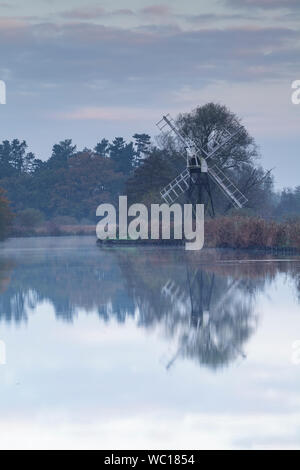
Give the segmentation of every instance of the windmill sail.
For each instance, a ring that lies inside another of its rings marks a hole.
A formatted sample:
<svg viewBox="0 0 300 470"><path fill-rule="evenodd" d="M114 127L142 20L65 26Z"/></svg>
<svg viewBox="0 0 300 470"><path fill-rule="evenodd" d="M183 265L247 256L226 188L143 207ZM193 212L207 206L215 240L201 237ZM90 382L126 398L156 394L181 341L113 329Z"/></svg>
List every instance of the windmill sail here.
<svg viewBox="0 0 300 470"><path fill-rule="evenodd" d="M203 147L201 150L205 153L205 158L208 159L212 157L217 151L231 141L240 131L240 129L233 133L231 133L226 129L216 135L213 134L210 138L207 145L207 149L206 151Z"/></svg>
<svg viewBox="0 0 300 470"><path fill-rule="evenodd" d="M212 157L219 149L223 147L237 135L241 129L239 129L234 133L230 133L226 128L221 132L216 132L211 135L206 148L198 147L194 141L187 137L178 129L174 121L169 114L156 124L162 132L167 125L177 136L184 145L184 146L195 154L202 154L204 163ZM229 199L236 208L241 208L246 204L248 200L236 186L216 164L207 168L207 172L222 191L225 196ZM165 187L160 193L165 202L172 204L184 193L188 190L191 180L194 181L191 175L188 167Z"/></svg>
<svg viewBox="0 0 300 470"><path fill-rule="evenodd" d="M194 143L189 140L178 128L174 120L170 115L171 114L168 114L162 118L156 125L161 132L163 132L166 127L167 126L171 127L170 128L169 132L173 131L177 136L186 148L193 146L194 148Z"/></svg>
<svg viewBox="0 0 300 470"><path fill-rule="evenodd" d="M160 191L161 196L165 202L169 204L173 204L179 197L187 191L189 187L190 178L190 173L187 167L186 169L173 180L164 188Z"/></svg>
<svg viewBox="0 0 300 470"><path fill-rule="evenodd" d="M213 165L215 166L208 168L208 173L212 178L228 199L230 199L233 204L236 208L241 208L247 203L247 199L230 179L225 174L217 165ZM188 168L187 168L173 180L165 187L160 191L161 196L164 201L169 204L175 203L177 199L189 189L189 185L191 177Z"/></svg>
<svg viewBox="0 0 300 470"><path fill-rule="evenodd" d="M236 208L241 208L247 203L247 199L229 178L225 174L216 164L212 167L208 167L208 173L217 184L222 191L228 199L230 199L233 204Z"/></svg>

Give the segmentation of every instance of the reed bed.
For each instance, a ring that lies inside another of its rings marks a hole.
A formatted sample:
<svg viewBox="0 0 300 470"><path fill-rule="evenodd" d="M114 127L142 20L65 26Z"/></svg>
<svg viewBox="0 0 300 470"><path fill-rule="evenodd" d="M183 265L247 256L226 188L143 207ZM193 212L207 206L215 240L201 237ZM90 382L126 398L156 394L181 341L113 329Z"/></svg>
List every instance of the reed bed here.
<svg viewBox="0 0 300 470"><path fill-rule="evenodd" d="M214 219L207 219L205 222L205 247L240 248L289 249L300 250L300 221L277 222L272 220L267 220L257 217L246 217L233 216L229 217L221 217Z"/></svg>

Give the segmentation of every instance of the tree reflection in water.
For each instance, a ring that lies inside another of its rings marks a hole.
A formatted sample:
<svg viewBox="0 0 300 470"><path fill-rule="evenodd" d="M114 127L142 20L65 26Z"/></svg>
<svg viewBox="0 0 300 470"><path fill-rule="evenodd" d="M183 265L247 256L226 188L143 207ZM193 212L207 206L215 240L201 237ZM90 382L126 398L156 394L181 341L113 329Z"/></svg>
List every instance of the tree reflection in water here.
<svg viewBox="0 0 300 470"><path fill-rule="evenodd" d="M248 254L239 255L239 261L230 261L230 257L236 257L236 253L211 250L193 253L178 249L129 248L81 252L64 250L59 255L42 251L32 257L0 258L0 321L21 323L28 320L30 313L43 301L52 303L57 319L72 322L80 312L95 313L106 322L114 319L123 323L129 318L133 318L138 326L148 329L159 327L176 347L166 362L166 367L170 368L178 357L196 360L202 365L215 368L227 365L240 357L245 357L244 348L247 341L257 328L258 318L255 308L256 297L281 271L299 284L298 270L292 262L254 262Z"/></svg>

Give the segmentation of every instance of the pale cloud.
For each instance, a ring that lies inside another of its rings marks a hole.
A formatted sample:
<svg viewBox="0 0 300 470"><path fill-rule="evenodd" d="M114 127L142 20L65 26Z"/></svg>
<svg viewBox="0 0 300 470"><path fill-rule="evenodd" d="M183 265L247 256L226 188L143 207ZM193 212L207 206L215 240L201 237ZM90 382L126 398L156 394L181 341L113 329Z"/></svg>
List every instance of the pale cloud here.
<svg viewBox="0 0 300 470"><path fill-rule="evenodd" d="M117 9L119 10L115 10L110 13L113 15L118 15L131 16L135 14L133 10L129 9Z"/></svg>
<svg viewBox="0 0 300 470"><path fill-rule="evenodd" d="M245 7L249 8L270 9L287 9L300 8L299 0L226 0L227 3L234 7Z"/></svg>
<svg viewBox="0 0 300 470"><path fill-rule="evenodd" d="M63 11L60 15L63 19L80 20L95 20L107 17L114 16L134 16L135 14L133 10L129 9L125 9L107 10L102 7L84 7Z"/></svg>
<svg viewBox="0 0 300 470"><path fill-rule="evenodd" d="M59 16L66 20L76 20L81 21L105 19L111 18L119 16L124 17L135 17L137 21L152 19L156 21L159 20L164 21L165 19L173 16L172 9L169 5L152 5L139 9L121 8L113 10L109 10L99 6L88 6L75 8L62 11Z"/></svg>
<svg viewBox="0 0 300 470"><path fill-rule="evenodd" d="M159 118L162 113L162 110L152 110L148 108L120 107L84 107L68 112L64 112L56 113L52 116L55 118L69 120L86 120L113 121L136 120L146 120Z"/></svg>
<svg viewBox="0 0 300 470"><path fill-rule="evenodd" d="M298 54L297 42L300 38L299 32L286 28L279 27L267 28L252 26L221 29L213 28L200 29L192 32L182 31L179 27L150 26L132 30L87 23L71 23L64 24L46 23L30 26L12 19L8 22L3 20L6 28L0 28L0 36L3 48L2 63L7 62L17 75L31 75L32 80L39 81L44 74L46 81L58 81L60 77L69 86L72 81L111 80L111 85L132 76L138 76L146 80L153 79L150 91L158 87L157 76L165 77L169 82L168 87L181 78L189 76L192 80L207 79L216 79L216 75L226 78L255 80L267 76L275 78L283 73L287 74L296 69ZM205 70L204 76L196 77L199 67ZM159 86L164 89L167 84L160 79Z"/></svg>
<svg viewBox="0 0 300 470"><path fill-rule="evenodd" d="M82 8L78 8L66 11L65 11L60 15L65 18L76 19L84 20L85 19L95 19L102 16L106 14L106 10L104 8L100 7L86 7Z"/></svg>
<svg viewBox="0 0 300 470"><path fill-rule="evenodd" d="M255 413L243 414L185 413L179 412L171 414L164 409L152 411L125 413L122 408L119 418L113 410L104 411L98 408L91 413L88 409L84 417L72 415L67 411L57 408L50 411L42 410L38 413L24 413L20 416L3 417L1 421L0 433L1 439L0 449L117 449L143 449L147 448L156 449L172 448L177 449L204 449L208 450L221 449L299 449L299 413L292 412L286 413Z"/></svg>
<svg viewBox="0 0 300 470"><path fill-rule="evenodd" d="M248 13L247 15L241 13L239 14L230 14L210 13L206 13L208 14L192 15L186 15L185 18L188 22L196 24L210 24L210 25L215 22L220 22L236 20L238 21L238 22L245 19L248 23L250 19L253 20L257 20L258 18L259 17L255 16L250 17Z"/></svg>
<svg viewBox="0 0 300 470"><path fill-rule="evenodd" d="M227 105L230 109L243 119L243 122L249 130L251 134L261 138L263 136L289 137L295 135L299 129L300 111L299 107L293 105L291 101L291 82L285 81L273 81L257 83L255 82L234 83L222 81L216 81L200 89L196 89L188 86L186 86L173 93L173 102L182 107L188 109L193 107L195 103L201 105L212 101Z"/></svg>
<svg viewBox="0 0 300 470"><path fill-rule="evenodd" d="M154 5L148 6L142 9L141 8L141 13L145 15L154 16L168 16L171 14L172 10L170 6L163 4L165 5Z"/></svg>
<svg viewBox="0 0 300 470"><path fill-rule="evenodd" d="M0 19L0 32L10 30L14 31L12 32L17 32L18 29L28 26L28 22L24 19L21 19L17 17L3 17L1 18Z"/></svg>
<svg viewBox="0 0 300 470"><path fill-rule="evenodd" d="M8 8L12 8L12 4L11 6L10 4L3 2L0 3L0 8L6 8L4 9Z"/></svg>

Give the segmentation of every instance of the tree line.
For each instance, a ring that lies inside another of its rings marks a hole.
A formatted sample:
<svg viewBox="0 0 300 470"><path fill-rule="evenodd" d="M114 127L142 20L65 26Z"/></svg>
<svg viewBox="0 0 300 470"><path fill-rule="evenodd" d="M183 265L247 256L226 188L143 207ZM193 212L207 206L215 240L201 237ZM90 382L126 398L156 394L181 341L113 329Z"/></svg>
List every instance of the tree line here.
<svg viewBox="0 0 300 470"><path fill-rule="evenodd" d="M150 144L150 137L146 134L135 134L132 142L127 142L121 137L117 137L110 143L106 138L99 141L93 149L85 148L79 151L69 138L54 145L50 157L47 161L43 161L27 150L27 142L16 139L12 141L3 141L0 145L0 185L6 192L6 196L11 202L12 209L17 218L29 210L39 211L42 216L47 219L59 216L70 216L80 220L84 218L94 220L96 207L102 202L115 202L119 194L124 193L126 181L133 170L140 165Z"/></svg>
<svg viewBox="0 0 300 470"><path fill-rule="evenodd" d="M95 221L95 212L98 205L107 202L116 204L120 194L127 194L130 202L161 203L160 190L184 169L185 163L183 157L185 151L178 139L169 135L164 135L152 141L149 135L135 133L132 141L127 142L123 137L117 137L110 141L104 138L96 143L93 149L85 148L79 151L70 138L54 145L49 160L43 161L30 151L26 142L15 139L11 141L5 140L0 144L0 187L6 191L0 193L0 231L4 232L4 228L10 221L8 201L15 216L15 220L22 224L28 217L48 220L57 217L71 217L79 221L84 220ZM194 109L189 113L179 115L175 121L181 130L203 148L207 147L211 134L218 135L225 128L233 133L239 128L240 132L210 160L209 165L217 164L236 184L248 199L247 206L239 213L247 215L256 215L279 218L300 216L300 186L295 189L286 189L279 193L274 192L273 177L271 171L263 169L259 162L259 150L254 140L240 121L227 107L212 102ZM217 216L234 212L231 205L212 181L211 189ZM183 197L179 202L185 202Z"/></svg>

